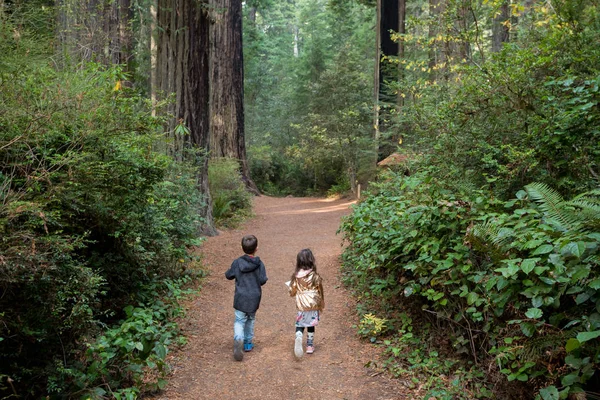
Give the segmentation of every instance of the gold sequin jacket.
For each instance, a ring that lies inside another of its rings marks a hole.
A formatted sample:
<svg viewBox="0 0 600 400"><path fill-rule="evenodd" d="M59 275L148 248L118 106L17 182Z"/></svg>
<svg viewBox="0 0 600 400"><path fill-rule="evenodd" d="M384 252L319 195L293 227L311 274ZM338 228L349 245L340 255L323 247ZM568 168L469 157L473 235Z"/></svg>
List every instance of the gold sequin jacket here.
<svg viewBox="0 0 600 400"><path fill-rule="evenodd" d="M306 271L301 270L297 275L293 277L290 283L289 290L290 296L296 297L296 306L299 311L310 311L315 310L322 311L325 305L324 298L322 279L317 273L311 270Z"/></svg>

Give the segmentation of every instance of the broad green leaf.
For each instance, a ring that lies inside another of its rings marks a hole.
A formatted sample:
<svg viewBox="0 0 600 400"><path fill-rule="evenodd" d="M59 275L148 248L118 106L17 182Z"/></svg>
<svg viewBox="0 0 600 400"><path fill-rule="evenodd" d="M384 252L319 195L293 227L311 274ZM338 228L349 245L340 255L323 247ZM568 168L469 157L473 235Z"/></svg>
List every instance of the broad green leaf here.
<svg viewBox="0 0 600 400"><path fill-rule="evenodd" d="M159 358L164 360L166 356L167 352L167 348L161 343L157 343L154 348L155 352Z"/></svg>
<svg viewBox="0 0 600 400"><path fill-rule="evenodd" d="M525 336L530 337L532 337L536 330L534 324L530 322L523 322L519 324L521 329L521 330Z"/></svg>
<svg viewBox="0 0 600 400"><path fill-rule="evenodd" d="M580 241L581 242L571 242L563 246L561 250L564 252L566 252L571 254L580 259L585 250L585 243Z"/></svg>
<svg viewBox="0 0 600 400"><path fill-rule="evenodd" d="M584 360L574 356L575 355L568 355L565 359L565 363L570 366L574 369L579 369L582 365L584 362Z"/></svg>
<svg viewBox="0 0 600 400"><path fill-rule="evenodd" d="M479 296L478 294L474 292L470 292L467 297L467 303L470 305L474 304L479 298Z"/></svg>
<svg viewBox="0 0 600 400"><path fill-rule="evenodd" d="M561 378L561 383L565 386L570 386L574 384L575 383L579 382L579 375L578 371L576 371Z"/></svg>
<svg viewBox="0 0 600 400"><path fill-rule="evenodd" d="M597 331L585 332L580 332L577 336L577 340L582 343L596 338L600 336L600 330L595 330Z"/></svg>
<svg viewBox="0 0 600 400"><path fill-rule="evenodd" d="M542 317L543 313L541 309L537 308L529 308L527 312L524 314L529 318L534 319L538 319Z"/></svg>
<svg viewBox="0 0 600 400"><path fill-rule="evenodd" d="M559 398L559 394L557 388L554 386L548 386L548 387L541 389L539 393L542 399L545 400L558 400Z"/></svg>
<svg viewBox="0 0 600 400"><path fill-rule="evenodd" d="M590 297L590 295L586 293L580 293L576 298L575 300L578 305L583 303L587 301Z"/></svg>
<svg viewBox="0 0 600 400"><path fill-rule="evenodd" d="M541 255L549 253L553 250L554 246L549 244L545 244L540 246L531 254L534 255Z"/></svg>
<svg viewBox="0 0 600 400"><path fill-rule="evenodd" d="M588 284L589 287L596 290L600 289L600 278L594 280Z"/></svg>
<svg viewBox="0 0 600 400"><path fill-rule="evenodd" d="M573 338L569 338L565 346L565 350L568 352L573 352L571 351L575 350L581 346L580 342L577 339Z"/></svg>
<svg viewBox="0 0 600 400"><path fill-rule="evenodd" d="M521 270L527 274L528 274L533 270L536 265L536 262L540 259L538 258L529 258L524 260L523 260L521 264Z"/></svg>

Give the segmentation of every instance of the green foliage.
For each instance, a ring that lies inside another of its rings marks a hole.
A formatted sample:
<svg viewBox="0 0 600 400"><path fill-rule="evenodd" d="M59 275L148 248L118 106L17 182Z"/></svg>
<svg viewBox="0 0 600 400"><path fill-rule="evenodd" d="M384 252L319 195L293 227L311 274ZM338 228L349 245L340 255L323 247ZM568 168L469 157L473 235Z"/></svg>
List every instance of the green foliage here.
<svg viewBox="0 0 600 400"><path fill-rule="evenodd" d="M414 147L415 152L424 154L425 165L435 165L439 173L449 180L492 189L497 196L508 198L524 186L534 181L554 186L561 194L569 196L592 189L597 185L600 154L596 145L600 115L597 67L600 57L596 44L600 34L597 6L568 0L556 2L551 6L543 2L513 3L512 20L518 17L519 25L510 27L511 40L498 53L490 52L482 35L478 34L478 19L467 18L466 32L456 36L457 16L454 9L460 10L460 3L473 8L473 16L479 15L481 25L496 13L495 2L470 3L454 0L436 23L419 17L410 21L407 35L401 38L406 42L407 57L403 60L391 60L401 63L403 80L391 86L407 98L401 113L393 117L396 124L392 134L402 134L406 145ZM447 40L463 41L468 38L470 52L447 60L431 66L431 48L441 49ZM433 41L425 37L426 27L440 35Z"/></svg>
<svg viewBox="0 0 600 400"><path fill-rule="evenodd" d="M137 303L145 287L163 279L175 278L184 273L189 260L188 247L199 244L197 232L200 221L197 211L204 200L196 187L194 166L175 163L171 158L155 151L154 147L165 139L161 134L164 118L152 116L150 104L128 89L115 85L125 77L119 67L107 68L96 65L82 66L75 70L58 71L49 67L34 31L24 31L18 46L7 45L0 68L0 254L0 285L2 289L0 325L0 375L9 376L19 395L35 395L48 391L43 378L54 373L57 367L71 369L83 339L95 335L99 329L122 317L121 311L126 305ZM0 26L3 35L11 31L11 24ZM30 51L31 57L19 56Z"/></svg>
<svg viewBox="0 0 600 400"><path fill-rule="evenodd" d="M67 393L79 393L81 398L92 399L103 399L109 397L120 399L136 398L140 392L162 389L166 384L166 376L169 371L166 359L169 347L184 344L185 338L179 335L179 328L172 320L184 313L178 302L183 295L190 294L191 290L182 290L183 286L191 281L189 277L174 281L166 280L159 284L151 285L144 290L155 293L165 293L163 300L154 299L148 304L141 303L138 307L129 306L124 309L125 318L113 328L108 329L90 343L86 343L86 352L78 355L81 360L74 363L70 368L65 368L57 359L57 374L49 376L48 391L52 396L61 396Z"/></svg>
<svg viewBox="0 0 600 400"><path fill-rule="evenodd" d="M386 325L388 321L384 318L380 318L375 315L371 313L366 313L362 317L358 326L358 331L359 335L365 338L369 338L371 342L375 342L378 336L385 332L387 329Z"/></svg>
<svg viewBox="0 0 600 400"><path fill-rule="evenodd" d="M294 3L278 2L256 8L256 20L245 22L245 103L251 174L258 186L266 193L304 195L325 192L341 182L349 182L353 191L357 180L365 181L372 173L371 167L374 163L374 146L372 142L372 74L374 53L371 40L373 36L374 10L359 4L333 4L324 0L305 0Z"/></svg>
<svg viewBox="0 0 600 400"><path fill-rule="evenodd" d="M416 325L407 313L401 313L396 316L397 334L390 338L382 341L388 359L382 365L395 376L404 378L409 388L420 398L427 399L431 398L452 400L457 399L487 399L493 396L492 392L484 380L485 372L473 365L467 365L449 355L440 354L437 350L440 346L435 343L436 337L431 335L433 330L430 324L423 324L416 330Z"/></svg>
<svg viewBox="0 0 600 400"><path fill-rule="evenodd" d="M577 220L577 200L565 201L544 185L533 184L517 194L517 198L506 202L494 200L483 192L460 194L425 173L410 177L392 175L376 187L377 193L365 198L344 221L341 228L350 245L344 253L346 280L361 291L363 299L375 298L392 307L402 295L406 302L415 302L444 320L455 321L449 326L455 349L471 356L475 362L493 357L500 371L510 380L552 383L560 380L563 393L579 392L597 368L598 342L592 339L600 335L598 255L600 236L588 226L596 226L598 211L589 218L579 218L580 224L555 222ZM597 193L579 196L585 206L598 203Z"/></svg>
<svg viewBox="0 0 600 400"><path fill-rule="evenodd" d="M209 161L209 184L213 205L213 216L217 225L234 225L241 218L248 216L251 210L252 204L252 196L246 189L242 181L238 161L231 159L214 159Z"/></svg>

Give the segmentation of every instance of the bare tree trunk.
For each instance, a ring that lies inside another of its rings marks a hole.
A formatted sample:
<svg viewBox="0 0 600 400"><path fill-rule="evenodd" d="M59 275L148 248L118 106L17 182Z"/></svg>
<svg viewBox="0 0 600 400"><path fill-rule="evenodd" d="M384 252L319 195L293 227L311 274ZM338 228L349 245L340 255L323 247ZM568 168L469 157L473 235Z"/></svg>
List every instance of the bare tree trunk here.
<svg viewBox="0 0 600 400"><path fill-rule="evenodd" d="M492 51L497 52L501 50L504 43L509 41L509 35L510 27L509 29L510 20L509 5L507 1L503 2L498 11L498 13L493 20L492 25Z"/></svg>
<svg viewBox="0 0 600 400"><path fill-rule="evenodd" d="M398 33L402 35L406 34L406 0L398 0ZM403 36L399 38L398 47L398 55L399 61L403 59L405 55L405 47L404 38ZM401 82L404 77L404 68L402 63L398 63L398 78ZM401 109L404 104L404 97L401 95L404 93L398 93L397 102L398 108Z"/></svg>
<svg viewBox="0 0 600 400"><path fill-rule="evenodd" d="M438 63L437 39L439 31L439 22L438 20L440 4L440 0L429 0L429 25L428 29L429 49L429 56L428 67L430 71L430 81L435 81L437 76L435 70Z"/></svg>
<svg viewBox="0 0 600 400"><path fill-rule="evenodd" d="M381 20L380 27L380 48L382 57L398 57L398 43L392 40L390 31L398 32L399 28L399 0L381 0L380 16ZM379 71L380 71L379 81L380 91L380 99L389 97L384 91L384 81L387 80L395 81L397 78L397 69L392 67L388 60L380 61Z"/></svg>
<svg viewBox="0 0 600 400"><path fill-rule="evenodd" d="M380 68L381 48L380 50L381 42L381 4L382 0L377 0L377 8L376 15L377 13L376 28L376 52L374 72L374 108L373 123L374 131L373 136L375 140L375 145L378 146L380 136L379 125L379 102L380 94L379 96L380 88Z"/></svg>
<svg viewBox="0 0 600 400"><path fill-rule="evenodd" d="M150 17L151 21L150 36L150 44L149 48L150 54L150 93L152 105L152 114L155 115L156 113L157 89L157 75L156 77L157 69L157 43L156 39L157 29L157 7L156 0L154 0L150 7Z"/></svg>
<svg viewBox="0 0 600 400"><path fill-rule="evenodd" d="M132 13L130 0L117 0L106 2L99 0L59 0L58 5L58 11L57 23L59 31L58 36L61 44L75 61L98 61L105 64L129 64L132 57L132 35L129 26L132 19Z"/></svg>
<svg viewBox="0 0 600 400"><path fill-rule="evenodd" d="M209 61L210 69L210 146L212 158L219 158L223 157L236 159L240 164L240 171L245 185L252 193L259 194L258 189L250 177L246 153L244 123L244 93L242 31L242 0L210 0L210 4L214 14L210 28L210 57Z"/></svg>
<svg viewBox="0 0 600 400"><path fill-rule="evenodd" d="M156 84L158 89L166 94L175 93L175 101L170 111L175 117L167 124L174 143L170 153L177 159L193 157L197 164L197 184L200 190L205 196L206 202L199 211L206 221L201 232L210 235L215 234L212 217L212 207L208 184L209 113L209 65L208 61L209 49L209 22L202 2L197 0L159 0L157 14L158 31ZM183 123L190 132L186 135L175 135L175 127ZM189 148L192 152L185 152Z"/></svg>

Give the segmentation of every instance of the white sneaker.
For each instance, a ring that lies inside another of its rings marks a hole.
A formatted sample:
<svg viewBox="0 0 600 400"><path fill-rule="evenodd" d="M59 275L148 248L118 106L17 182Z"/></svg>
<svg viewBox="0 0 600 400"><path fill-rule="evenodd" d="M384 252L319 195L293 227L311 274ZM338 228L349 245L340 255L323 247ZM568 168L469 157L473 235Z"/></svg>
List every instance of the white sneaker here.
<svg viewBox="0 0 600 400"><path fill-rule="evenodd" d="M303 348L302 343L303 339L302 336L297 335L295 339L294 353L296 357L297 358L301 358L303 355Z"/></svg>

